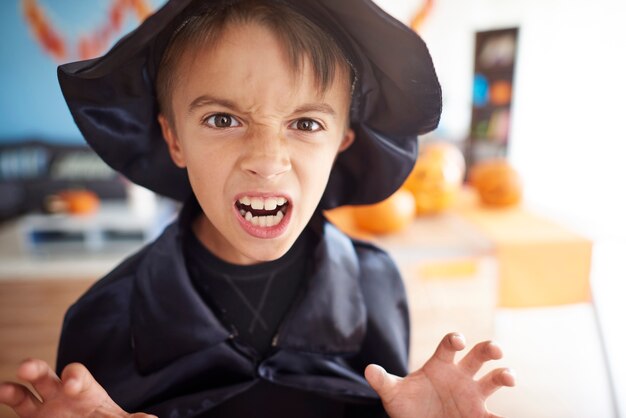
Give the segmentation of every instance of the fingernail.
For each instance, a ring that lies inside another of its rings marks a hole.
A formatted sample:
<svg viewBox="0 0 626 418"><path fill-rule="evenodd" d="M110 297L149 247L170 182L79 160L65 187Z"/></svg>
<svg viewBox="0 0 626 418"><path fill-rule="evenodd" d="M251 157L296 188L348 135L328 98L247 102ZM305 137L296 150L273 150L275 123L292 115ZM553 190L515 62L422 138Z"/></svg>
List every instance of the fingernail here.
<svg viewBox="0 0 626 418"><path fill-rule="evenodd" d="M503 354L503 350L500 344L496 341L491 340L489 343L488 349L490 353L491 358L494 359L498 359L502 358Z"/></svg>
<svg viewBox="0 0 626 418"><path fill-rule="evenodd" d="M453 338L461 342L464 346L466 343L465 338L462 334L456 333L453 336Z"/></svg>
<svg viewBox="0 0 626 418"><path fill-rule="evenodd" d="M508 368L502 373L508 374L512 378L514 383L515 383L516 379L516 372L512 369Z"/></svg>

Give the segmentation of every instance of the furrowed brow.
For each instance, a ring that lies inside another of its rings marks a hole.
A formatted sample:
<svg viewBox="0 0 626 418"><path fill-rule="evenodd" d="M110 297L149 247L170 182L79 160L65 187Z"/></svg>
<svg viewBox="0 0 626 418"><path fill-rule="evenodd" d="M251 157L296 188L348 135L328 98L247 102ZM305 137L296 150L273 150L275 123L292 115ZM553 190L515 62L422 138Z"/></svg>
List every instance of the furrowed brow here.
<svg viewBox="0 0 626 418"><path fill-rule="evenodd" d="M325 103L308 103L300 106L295 109L294 113L320 112L327 114L335 119L337 116L335 110L329 105Z"/></svg>
<svg viewBox="0 0 626 418"><path fill-rule="evenodd" d="M240 111L240 110L235 103L229 100L225 99L217 98L207 95L203 95L198 97L191 102L188 107L188 114L192 113L197 109L204 106L211 105L218 105L234 111Z"/></svg>

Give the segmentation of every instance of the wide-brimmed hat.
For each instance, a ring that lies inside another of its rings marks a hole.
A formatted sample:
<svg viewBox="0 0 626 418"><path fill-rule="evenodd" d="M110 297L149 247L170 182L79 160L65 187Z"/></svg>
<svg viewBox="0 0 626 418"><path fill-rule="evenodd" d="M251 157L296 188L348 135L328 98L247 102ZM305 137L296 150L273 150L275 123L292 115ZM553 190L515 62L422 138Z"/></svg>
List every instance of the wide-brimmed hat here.
<svg viewBox="0 0 626 418"><path fill-rule="evenodd" d="M404 181L413 167L417 154L417 136L437 128L441 111L441 89L426 45L416 33L390 16L369 0L282 0L330 34L349 58L357 76L350 118L356 139L352 146L338 156L320 206L328 208L349 204L375 203L392 194ZM160 60L171 36L184 19L198 10L203 3L221 0L171 0L120 41L103 57L61 65L57 70L62 91L75 121L86 140L105 162L134 182L162 195L178 200L184 200L192 193L185 169L178 168L171 160L157 120L159 109L156 96L155 81Z"/></svg>

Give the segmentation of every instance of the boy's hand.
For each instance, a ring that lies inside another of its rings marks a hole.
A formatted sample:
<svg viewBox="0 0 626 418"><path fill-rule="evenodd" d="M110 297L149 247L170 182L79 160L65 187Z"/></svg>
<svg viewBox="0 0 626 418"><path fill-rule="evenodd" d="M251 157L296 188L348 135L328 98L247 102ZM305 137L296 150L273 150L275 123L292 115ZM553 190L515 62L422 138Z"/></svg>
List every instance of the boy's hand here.
<svg viewBox="0 0 626 418"><path fill-rule="evenodd" d="M486 361L502 358L502 352L498 346L490 342L479 343L458 363L454 362L455 353L465 348L464 338L460 334L452 333L444 337L433 356L426 362L422 368L402 378L387 373L382 367L371 364L365 369L365 376L371 386L379 395L388 414L393 418L492 418L497 417L485 409L485 400L498 389L503 386L513 387L515 383L513 373L507 369L495 369L478 380L473 380L474 376Z"/></svg>
<svg viewBox="0 0 626 418"><path fill-rule="evenodd" d="M17 369L17 377L24 382L30 383L35 390L34 393L25 386L17 383L0 383L0 403L5 404L14 409L21 418L47 418L52 417L75 418L143 418L156 417L144 414L129 414L122 410L108 395L84 366L78 363L69 364L63 371L60 379L43 360L25 360Z"/></svg>

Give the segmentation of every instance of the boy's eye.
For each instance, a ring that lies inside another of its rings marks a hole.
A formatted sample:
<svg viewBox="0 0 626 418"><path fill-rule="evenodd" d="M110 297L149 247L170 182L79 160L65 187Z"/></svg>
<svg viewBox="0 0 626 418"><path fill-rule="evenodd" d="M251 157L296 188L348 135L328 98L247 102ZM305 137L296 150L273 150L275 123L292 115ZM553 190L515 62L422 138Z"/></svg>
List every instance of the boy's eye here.
<svg viewBox="0 0 626 418"><path fill-rule="evenodd" d="M241 124L231 115L222 113L212 115L205 119L204 123L205 123L212 127L219 128L228 128L240 126Z"/></svg>
<svg viewBox="0 0 626 418"><path fill-rule="evenodd" d="M295 121L289 126L293 129L297 129L297 130L313 132L321 129L321 125L317 122L311 119L299 119Z"/></svg>

